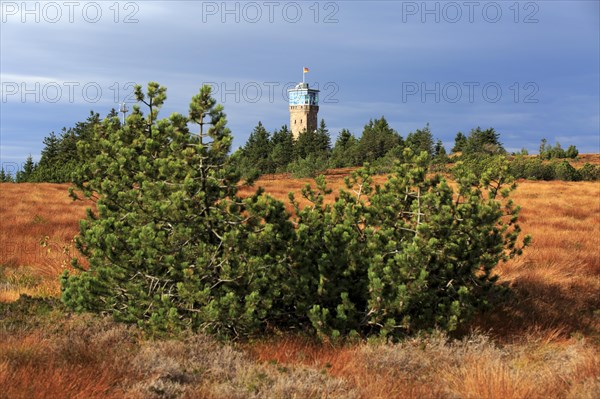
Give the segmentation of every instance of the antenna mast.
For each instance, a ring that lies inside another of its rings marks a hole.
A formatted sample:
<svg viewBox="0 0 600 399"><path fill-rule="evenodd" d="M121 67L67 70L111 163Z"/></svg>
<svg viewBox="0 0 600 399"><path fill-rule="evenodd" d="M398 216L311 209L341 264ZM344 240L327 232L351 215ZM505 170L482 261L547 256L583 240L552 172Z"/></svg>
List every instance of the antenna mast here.
<svg viewBox="0 0 600 399"><path fill-rule="evenodd" d="M120 111L123 115L122 122L123 125L125 125L125 120L126 114L129 110L125 102L123 102L120 107Z"/></svg>

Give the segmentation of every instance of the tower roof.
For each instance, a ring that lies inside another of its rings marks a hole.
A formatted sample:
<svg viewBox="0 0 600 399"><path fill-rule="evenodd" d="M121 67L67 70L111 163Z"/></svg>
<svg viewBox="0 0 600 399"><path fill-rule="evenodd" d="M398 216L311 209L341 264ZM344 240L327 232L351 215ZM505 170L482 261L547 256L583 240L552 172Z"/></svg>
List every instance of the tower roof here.
<svg viewBox="0 0 600 399"><path fill-rule="evenodd" d="M309 84L308 83L300 82L302 83L298 83L294 88L288 89L288 91L303 90L307 90L314 93L320 91L317 89L313 89L309 88Z"/></svg>

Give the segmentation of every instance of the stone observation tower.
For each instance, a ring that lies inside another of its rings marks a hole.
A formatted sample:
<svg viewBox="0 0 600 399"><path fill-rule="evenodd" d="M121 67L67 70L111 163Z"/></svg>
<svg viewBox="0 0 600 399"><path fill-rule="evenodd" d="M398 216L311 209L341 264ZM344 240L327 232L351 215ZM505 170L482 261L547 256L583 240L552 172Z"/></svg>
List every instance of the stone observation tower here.
<svg viewBox="0 0 600 399"><path fill-rule="evenodd" d="M303 73L303 82L298 84L292 89L288 90L290 118L290 129L295 140L303 131L312 131L317 129L318 125L318 120L317 116L319 108L318 103L318 96L319 90L315 89L310 89L308 83L304 83L304 74L308 72L308 68L304 68Z"/></svg>

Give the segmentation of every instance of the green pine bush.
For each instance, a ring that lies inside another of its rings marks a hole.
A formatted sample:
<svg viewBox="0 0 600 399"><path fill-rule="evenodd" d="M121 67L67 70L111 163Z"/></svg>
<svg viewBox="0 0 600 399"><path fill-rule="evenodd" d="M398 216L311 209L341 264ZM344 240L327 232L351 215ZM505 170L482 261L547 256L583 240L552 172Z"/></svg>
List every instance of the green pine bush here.
<svg viewBox="0 0 600 399"><path fill-rule="evenodd" d="M158 120L158 112L166 98L166 88L150 82L146 94L136 87L137 100L149 107L146 115L136 106L123 127L115 117L105 119L93 132L93 146L83 143L77 148L83 160L87 159L73 193L96 201L96 207L81 224L77 247L87 259L88 266L73 263L81 271L62 275L62 301L71 309L109 314L118 320L138 324L152 333L176 332L188 329L206 331L226 337L252 336L275 330L304 331L328 338L375 335L397 337L433 327L452 331L478 311L488 308L503 294L493 270L497 263L519 254L529 239L519 240L518 209L507 197L513 185L505 160L499 157L476 175L466 170L459 177L456 191L440 176L427 176L427 152L415 157L409 149L401 156L408 162L395 162L385 185L373 185L373 169L367 165L350 176L332 204L324 200L330 192L322 176L318 178L316 187L306 186L301 195L311 204L304 207L290 194L295 216L288 214L284 203L265 195L261 189L245 199L237 195L238 174L228 155L232 139L222 107L216 104L207 85L192 99L188 116L177 114ZM194 123L199 131L189 130Z"/></svg>
<svg viewBox="0 0 600 399"><path fill-rule="evenodd" d="M577 170L567 161L563 160L564 161L553 163L552 166L554 170L555 175L558 180L569 181L576 181L580 180L580 176Z"/></svg>
<svg viewBox="0 0 600 399"><path fill-rule="evenodd" d="M589 163L585 163L578 171L581 178L581 180L588 181L600 180L600 166L596 165L593 165Z"/></svg>

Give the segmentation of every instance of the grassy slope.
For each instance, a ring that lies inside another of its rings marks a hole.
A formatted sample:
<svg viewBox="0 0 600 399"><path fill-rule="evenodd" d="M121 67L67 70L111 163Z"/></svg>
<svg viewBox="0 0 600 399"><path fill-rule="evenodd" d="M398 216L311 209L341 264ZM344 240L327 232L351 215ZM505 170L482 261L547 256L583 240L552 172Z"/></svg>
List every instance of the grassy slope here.
<svg viewBox="0 0 600 399"><path fill-rule="evenodd" d="M417 338L397 345L376 345L356 344L338 347L306 341L296 337L270 338L264 341L235 345L221 345L204 336L189 337L186 341L149 342L134 329L86 316L65 316L59 311L46 310L42 304L4 305L0 314L0 398L107 398L196 397L219 398L254 397L351 397L374 398L401 397L553 397L594 398L600 390L600 298L600 187L599 183L522 182L513 197L522 207L523 231L534 235L534 243L521 258L498 267L502 280L509 282L516 293L511 302L495 312L477 318L467 330L462 339L454 342L444 337ZM84 215L86 204L70 202L64 185L38 184L1 184L0 189L0 301L13 301L22 293L40 296L58 295L56 279L69 255L62 250L72 247L70 240L77 230L77 220ZM306 181L273 176L259 181L271 195L284 199L289 191L298 191ZM342 185L341 175L327 177L334 188ZM51 244L44 248L38 244L47 235Z"/></svg>

